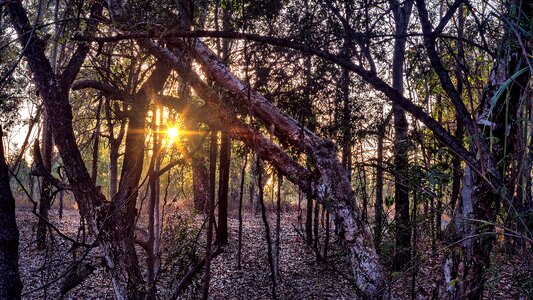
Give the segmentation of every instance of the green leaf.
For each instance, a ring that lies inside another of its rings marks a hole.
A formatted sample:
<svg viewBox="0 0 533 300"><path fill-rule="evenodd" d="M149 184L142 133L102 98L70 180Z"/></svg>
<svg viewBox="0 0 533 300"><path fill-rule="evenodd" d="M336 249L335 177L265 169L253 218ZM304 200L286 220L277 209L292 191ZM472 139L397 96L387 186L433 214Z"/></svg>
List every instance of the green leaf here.
<svg viewBox="0 0 533 300"><path fill-rule="evenodd" d="M488 115L490 116L498 100L507 88L516 78L524 73L528 70L528 67L525 67L514 74L502 84L491 99L491 103L489 113Z"/></svg>

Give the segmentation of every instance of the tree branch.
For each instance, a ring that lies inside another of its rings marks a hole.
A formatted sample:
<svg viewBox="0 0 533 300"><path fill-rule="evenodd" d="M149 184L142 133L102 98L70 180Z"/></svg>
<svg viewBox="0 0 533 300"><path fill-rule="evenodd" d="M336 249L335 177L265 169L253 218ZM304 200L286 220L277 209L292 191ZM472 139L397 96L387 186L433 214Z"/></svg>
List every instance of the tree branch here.
<svg viewBox="0 0 533 300"><path fill-rule="evenodd" d="M39 140L37 138L34 143L33 151L34 157L34 169L28 175L35 176L40 176L60 190L71 190L71 188L60 181L47 171L44 165L39 144Z"/></svg>
<svg viewBox="0 0 533 300"><path fill-rule="evenodd" d="M70 86L75 79L86 57L90 50L90 44L86 42L79 44L65 69L62 73L59 80L61 84L61 88L68 90ZM103 8L101 1L97 1L92 4L90 11L90 16L87 21L87 26L83 34L83 36L90 38L94 35L97 29L97 25L99 20L101 19L101 15Z"/></svg>
<svg viewBox="0 0 533 300"><path fill-rule="evenodd" d="M74 82L71 87L72 90L78 90L82 89L91 88L99 90L103 92L107 96L114 99L121 100L128 102L133 102L133 97L129 94L122 90L112 85L104 83L100 81L94 80L80 80Z"/></svg>

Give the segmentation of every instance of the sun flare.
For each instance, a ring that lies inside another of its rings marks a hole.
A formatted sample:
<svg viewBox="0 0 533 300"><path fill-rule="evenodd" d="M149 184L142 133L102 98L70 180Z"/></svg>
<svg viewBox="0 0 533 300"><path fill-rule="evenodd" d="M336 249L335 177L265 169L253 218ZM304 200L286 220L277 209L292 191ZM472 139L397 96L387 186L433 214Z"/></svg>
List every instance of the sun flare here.
<svg viewBox="0 0 533 300"><path fill-rule="evenodd" d="M175 140L179 135L179 129L175 127L171 127L167 129L167 136L169 139L170 140Z"/></svg>

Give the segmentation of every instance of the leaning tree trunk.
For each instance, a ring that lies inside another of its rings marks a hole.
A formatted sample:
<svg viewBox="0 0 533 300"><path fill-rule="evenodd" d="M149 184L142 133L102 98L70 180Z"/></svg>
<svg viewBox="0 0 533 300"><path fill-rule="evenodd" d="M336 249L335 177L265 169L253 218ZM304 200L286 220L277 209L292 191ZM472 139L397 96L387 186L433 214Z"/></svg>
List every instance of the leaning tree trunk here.
<svg viewBox="0 0 533 300"><path fill-rule="evenodd" d="M15 210L15 202L10 187L10 181L8 171L8 166L6 163L4 155L3 134L2 128L0 124L0 299L21 299L22 284L19 275L18 265L19 259L19 254L18 250L19 242L19 231L16 223Z"/></svg>
<svg viewBox="0 0 533 300"><path fill-rule="evenodd" d="M234 95L238 104L248 106L256 117L269 126L273 125L275 135L281 140L307 153L314 164L315 168L311 177L306 169L297 164L275 145L255 130L237 120L224 107L217 94L200 79L193 71L185 72L181 63L169 50L160 47L145 39L142 44L156 57L165 61L182 76L187 76L192 87L201 98L214 110L213 114L220 114L220 119L225 120L224 124L234 139L244 140L247 146L256 149L261 157L268 160L290 180L306 189L311 185L313 197L327 206L334 214L339 234L350 253L353 274L359 290L362 296L374 298L384 292L384 275L375 250L371 242L372 238L368 226L362 222L359 210L356 206L353 192L345 170L341 166L337 156L337 150L333 142L321 139L293 119L283 114L267 100L235 77L201 41L196 41L191 48L185 43L180 44L196 58L206 73L210 75L216 83Z"/></svg>

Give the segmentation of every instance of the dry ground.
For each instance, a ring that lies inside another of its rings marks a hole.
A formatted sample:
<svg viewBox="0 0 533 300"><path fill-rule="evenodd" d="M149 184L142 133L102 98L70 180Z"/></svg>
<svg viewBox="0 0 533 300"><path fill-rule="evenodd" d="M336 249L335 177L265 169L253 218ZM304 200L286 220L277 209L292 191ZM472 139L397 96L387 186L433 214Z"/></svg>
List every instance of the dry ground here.
<svg viewBox="0 0 533 300"><path fill-rule="evenodd" d="M48 250L42 251L37 250L34 241L36 218L28 209L21 209L17 212L18 224L21 232L20 257L21 276L24 283L23 299L114 299L109 276L102 266L98 249L91 250L84 261L96 267L95 272L85 281L62 298L58 291L62 279L58 279L74 260L80 258L84 253L82 248L72 251L71 243L54 234ZM307 248L295 230L297 219L294 213L282 214L280 281L279 293L281 299L356 299L356 293L349 281L349 266L340 248L332 237L331 263L316 262L314 252ZM210 292L211 299L271 299L271 292L270 270L268 265L264 229L260 216L246 213L245 217L243 239L242 269L238 271L236 258L237 248L237 218L230 218L230 244L223 253L214 259ZM415 287L416 299L430 299L438 281L441 255L432 255L431 247L423 245L420 250L421 256L416 269ZM506 271L496 273L487 290L486 299L516 299L523 297L511 278L519 261L503 258L497 262L498 267L509 265ZM66 210L63 219L59 220L56 210L52 212L51 218L58 228L71 237L76 238L79 220L77 210ZM394 274L390 282L393 293L397 299L411 299L412 272L402 274ZM168 299L168 287L172 274L163 274L158 292L161 299ZM190 290L184 294L183 299L197 298L199 290ZM270 223L272 232L276 223L271 218Z"/></svg>

